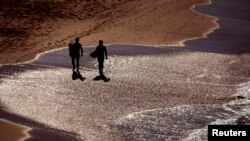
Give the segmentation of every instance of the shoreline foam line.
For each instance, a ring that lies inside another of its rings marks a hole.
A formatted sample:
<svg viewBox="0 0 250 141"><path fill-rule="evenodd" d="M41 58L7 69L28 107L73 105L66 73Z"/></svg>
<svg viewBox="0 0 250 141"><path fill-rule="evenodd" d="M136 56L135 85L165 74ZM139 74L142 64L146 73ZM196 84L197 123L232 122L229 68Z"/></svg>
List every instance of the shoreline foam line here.
<svg viewBox="0 0 250 141"><path fill-rule="evenodd" d="M48 50L37 54L36 57L35 57L32 59L24 62L14 63L0 64L0 67L10 65L17 65L28 64L33 62L39 59L40 57L40 56L56 51L62 50L67 48L69 47L59 47L59 48ZM168 46L155 45L139 44L135 44L119 43L114 43L116 44L111 43L109 44L105 44L105 46L109 47L107 46L122 45L135 46L150 47L166 47ZM188 52L192 50L190 50L182 48L170 48L170 45L169 48L165 48L171 50L184 51ZM85 48L93 48L97 46L98 45L91 45L89 46L83 46L83 50Z"/></svg>
<svg viewBox="0 0 250 141"><path fill-rule="evenodd" d="M195 8L197 8L199 6L210 5L212 4L212 0L208 0L207 3L200 4L196 4L191 7L190 9L194 12L200 15L205 16L212 18L213 18L213 22L216 26L211 28L202 35L202 37L197 37L181 40L183 41L179 41L181 42L181 46L185 46L185 42L187 41L194 40L202 38L207 38L209 34L213 33L214 31L220 28L220 24L219 26L218 22L220 19L214 16L213 16L203 13L196 11Z"/></svg>

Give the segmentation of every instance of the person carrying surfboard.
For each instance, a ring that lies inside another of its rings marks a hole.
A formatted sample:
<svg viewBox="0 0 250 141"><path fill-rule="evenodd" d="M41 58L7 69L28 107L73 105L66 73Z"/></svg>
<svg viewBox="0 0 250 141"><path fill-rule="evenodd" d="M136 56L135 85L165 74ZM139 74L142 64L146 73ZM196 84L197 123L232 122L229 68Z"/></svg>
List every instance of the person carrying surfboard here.
<svg viewBox="0 0 250 141"><path fill-rule="evenodd" d="M103 41L101 40L100 39L99 44L96 49L97 58L98 62L99 66L98 64L99 72L100 76L104 76L103 72L104 64L104 59L108 59L106 47L103 45Z"/></svg>

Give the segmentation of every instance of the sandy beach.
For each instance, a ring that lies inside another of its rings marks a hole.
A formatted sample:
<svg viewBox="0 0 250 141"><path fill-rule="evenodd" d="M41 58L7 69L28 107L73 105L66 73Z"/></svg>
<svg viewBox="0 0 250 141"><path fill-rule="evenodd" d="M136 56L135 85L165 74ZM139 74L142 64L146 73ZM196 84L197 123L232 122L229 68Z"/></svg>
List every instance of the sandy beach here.
<svg viewBox="0 0 250 141"><path fill-rule="evenodd" d="M189 1L177 2L181 5L171 4L175 7L187 9L192 14L196 14L190 20L192 27L188 26L189 31L182 29L178 30L178 35L161 38L165 31L161 26L167 23L159 22L160 29L146 27L141 30L134 30L136 23L133 19L129 23L123 22L136 11L140 22L149 18L151 22L161 18L160 13L158 18L150 19L153 15L149 13L141 15L145 9L150 9L165 13L162 7L166 8L163 1L157 1L151 7L148 0L143 5L141 1L137 2L132 1L117 1L118 10L125 10L125 6L138 4L138 8L132 7L131 14L115 17L120 23L108 30L104 28L93 30L88 35L77 33L65 39L65 44L76 35L81 35L84 43L90 45L95 43L94 39L103 38L104 31L117 36L107 36L105 40L107 44L117 40L117 44L112 44L107 46L109 58L105 63L105 75L111 78L111 82L93 81L93 79L98 73L96 60L89 57L89 53L93 51L93 48L84 48L84 58L81 58L80 72L87 79L83 81L77 80L72 82L71 75L72 71L67 47L41 54L36 59L26 63L4 65L0 67L0 118L7 119L12 122L26 126L30 128L28 141L40 141L49 139L67 141L125 141L129 140L134 141L141 140L145 141L158 140L207 140L206 133L208 124L249 124L250 115L249 111L250 99L250 67L249 63L250 57L249 38L250 32L249 21L249 2L245 0L225 0L215 1L210 5L199 6L194 9L202 14L198 14L190 9L193 4L208 4L208 1ZM38 53L50 49L66 46L59 43L52 47L29 52L32 57L28 57L20 62L31 59ZM114 31L123 29L129 37L118 36ZM144 35L149 35L151 40L138 36L144 31ZM183 39L187 40L182 47L176 47ZM103 27L107 27L116 21L109 20ZM181 10L180 15L189 14ZM156 30L162 30L159 35L159 39ZM76 21L69 24L73 28L72 23L78 25ZM133 43L146 45L128 45ZM186 36L185 32L193 34ZM131 35L130 31L137 31ZM171 43L166 39L173 39ZM152 25L144 22L146 26ZM175 12L174 17L179 17ZM202 23L206 18L206 24ZM196 21L201 25L195 25ZM130 27L130 30L122 28ZM3 63L15 63L7 61ZM156 39L151 38L154 34ZM216 25L215 20L219 19ZM151 32L146 34L147 30ZM60 32L59 28L56 32ZM193 40L190 38L198 38Z"/></svg>
<svg viewBox="0 0 250 141"><path fill-rule="evenodd" d="M62 0L27 0L23 1L15 0L2 0L0 4L2 10L0 14L0 64L4 64L22 62L32 59L38 54L45 51L66 46L77 36L82 37L82 41L84 46L94 45L101 39L108 43L146 44L151 45L181 45L182 40L197 38L205 36L213 30L218 28L215 17L209 16L204 14L200 14L192 9L197 5L202 5L209 4L210 0L179 0L175 1L169 0L157 0L152 3L152 0L94 0L77 0L79 1L70 0L66 1Z"/></svg>

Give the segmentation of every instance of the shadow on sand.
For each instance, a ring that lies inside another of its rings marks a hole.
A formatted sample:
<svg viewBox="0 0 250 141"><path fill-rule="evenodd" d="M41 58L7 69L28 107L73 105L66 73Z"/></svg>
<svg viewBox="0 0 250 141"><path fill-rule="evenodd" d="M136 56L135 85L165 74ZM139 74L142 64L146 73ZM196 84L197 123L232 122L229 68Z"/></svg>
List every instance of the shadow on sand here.
<svg viewBox="0 0 250 141"><path fill-rule="evenodd" d="M72 76L72 80L74 80L81 79L79 80L84 81L86 78L81 75L80 72L73 71Z"/></svg>
<svg viewBox="0 0 250 141"><path fill-rule="evenodd" d="M110 80L110 78L109 78L104 75L98 75L100 76L96 76L93 80L97 81L102 80L105 82L111 81Z"/></svg>

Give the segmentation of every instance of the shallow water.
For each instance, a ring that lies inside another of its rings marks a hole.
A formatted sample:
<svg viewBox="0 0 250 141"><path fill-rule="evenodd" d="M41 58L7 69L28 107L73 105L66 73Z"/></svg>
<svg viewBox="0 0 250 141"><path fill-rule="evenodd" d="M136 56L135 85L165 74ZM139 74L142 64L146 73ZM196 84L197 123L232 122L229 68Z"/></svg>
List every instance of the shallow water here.
<svg viewBox="0 0 250 141"><path fill-rule="evenodd" d="M165 108L148 110L137 112L130 114L123 118L117 121L116 129L121 130L125 136L129 136L133 140L172 140L197 141L207 140L207 125L218 124L220 125L223 124L235 125L237 119L243 116L250 118L250 82L246 83L243 83L243 85L238 85L239 87L234 95L239 96L244 96L246 99L241 100L237 99L228 103L221 105L216 104L214 105L189 105L179 106L172 108Z"/></svg>
<svg viewBox="0 0 250 141"><path fill-rule="evenodd" d="M112 134L124 138L131 140L164 140L183 139L189 136L194 132L219 119L226 120L232 116L236 118L239 114L222 104L228 102L237 92L238 88L242 88L237 84L240 82L248 82L249 80L246 73L241 73L249 70L249 66L242 67L241 72L237 69L231 69L232 65L240 64L248 59L248 55L225 55L209 53L205 53L178 51L173 51L166 49L165 53L157 54L140 55L140 49L136 55L115 55L116 50L116 46L109 48L110 53L112 54L106 62L105 74L112 79L109 83L91 80L98 74L96 67L96 60L82 60L83 66L80 72L87 79L83 82L79 80L75 81L71 80L71 72L69 60L67 54L67 49L60 50L43 55L37 60L29 64L21 64L14 66L5 66L1 67L0 99L2 103L7 110L45 124L52 127L79 134L83 140L99 140ZM85 52L86 55L91 49ZM244 109L244 105L239 107ZM249 87L248 83L245 84Z"/></svg>

